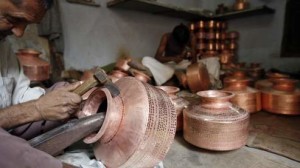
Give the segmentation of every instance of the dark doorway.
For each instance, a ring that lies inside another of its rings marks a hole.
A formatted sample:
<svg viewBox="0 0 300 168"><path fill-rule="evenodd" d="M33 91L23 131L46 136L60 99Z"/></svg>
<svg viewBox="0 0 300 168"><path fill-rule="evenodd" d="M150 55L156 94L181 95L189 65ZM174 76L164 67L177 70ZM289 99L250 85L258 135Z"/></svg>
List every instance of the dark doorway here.
<svg viewBox="0 0 300 168"><path fill-rule="evenodd" d="M283 36L282 47L281 56L284 57L300 57L300 1L298 0L287 0L285 17L284 32Z"/></svg>

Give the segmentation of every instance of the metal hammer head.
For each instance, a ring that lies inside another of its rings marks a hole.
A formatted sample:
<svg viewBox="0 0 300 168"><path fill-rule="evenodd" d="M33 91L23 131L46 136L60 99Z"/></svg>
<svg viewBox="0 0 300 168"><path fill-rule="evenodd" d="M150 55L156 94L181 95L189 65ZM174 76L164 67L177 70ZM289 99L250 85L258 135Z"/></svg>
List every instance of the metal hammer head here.
<svg viewBox="0 0 300 168"><path fill-rule="evenodd" d="M120 93L119 88L113 83L112 82L108 76L107 75L105 71L99 67L98 68L97 66L96 71L94 74L95 79L97 79L100 84L101 84L109 90L113 98L114 97L115 97L119 95Z"/></svg>

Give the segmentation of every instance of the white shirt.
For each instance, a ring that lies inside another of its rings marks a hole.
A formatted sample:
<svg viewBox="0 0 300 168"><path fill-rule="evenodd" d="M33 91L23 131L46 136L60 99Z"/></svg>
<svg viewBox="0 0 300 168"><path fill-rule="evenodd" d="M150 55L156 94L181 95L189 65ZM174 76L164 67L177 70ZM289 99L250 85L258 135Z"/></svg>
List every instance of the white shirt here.
<svg viewBox="0 0 300 168"><path fill-rule="evenodd" d="M41 95L45 94L45 90L39 87L31 88L29 87L30 81L24 74L22 69L20 68L15 52L19 49L16 43L12 43L13 39L8 37L4 40L0 42L0 109L13 105L36 99L40 97Z"/></svg>

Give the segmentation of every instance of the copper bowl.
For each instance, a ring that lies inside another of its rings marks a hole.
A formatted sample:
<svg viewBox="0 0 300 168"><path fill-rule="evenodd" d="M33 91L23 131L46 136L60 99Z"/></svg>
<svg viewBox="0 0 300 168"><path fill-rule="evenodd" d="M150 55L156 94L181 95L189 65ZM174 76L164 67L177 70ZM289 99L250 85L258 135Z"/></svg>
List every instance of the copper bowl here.
<svg viewBox="0 0 300 168"><path fill-rule="evenodd" d="M189 88L192 92L196 92L209 89L211 85L209 75L206 66L202 63L196 63L188 66L186 73L187 79L187 81Z"/></svg>
<svg viewBox="0 0 300 168"><path fill-rule="evenodd" d="M24 74L32 81L36 82L48 80L50 77L50 64L39 57L39 56L41 53L33 49L20 49L16 54L24 71Z"/></svg>

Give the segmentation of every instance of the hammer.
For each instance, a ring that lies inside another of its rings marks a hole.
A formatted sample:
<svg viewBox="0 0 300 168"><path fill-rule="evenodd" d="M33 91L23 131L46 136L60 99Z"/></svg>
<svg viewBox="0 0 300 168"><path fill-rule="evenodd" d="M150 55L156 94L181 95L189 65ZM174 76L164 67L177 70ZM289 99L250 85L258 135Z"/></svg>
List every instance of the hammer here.
<svg viewBox="0 0 300 168"><path fill-rule="evenodd" d="M58 154L63 150L72 144L78 141L96 131L100 129L104 121L106 113L102 112L97 114L79 119L75 119L70 121L65 124L47 132L34 138L29 141L29 144L33 147L54 156ZM79 94L77 95L82 95L92 88L96 86L101 85L107 88L110 92L113 97L119 96L120 92L117 86L111 82L104 70L97 68L94 74L93 78L91 78L86 81L72 92Z"/></svg>
<svg viewBox="0 0 300 168"><path fill-rule="evenodd" d="M95 72L93 76L94 77L87 80L81 85L74 90L73 92L76 93L81 96L89 90L94 87L98 85L101 85L109 90L113 98L114 97L119 96L120 92L117 86L111 82L111 81L107 75L104 70L99 67L97 67Z"/></svg>

